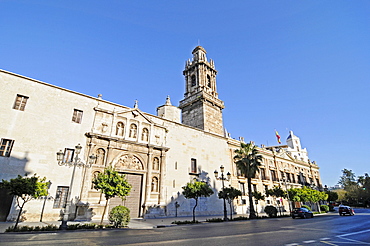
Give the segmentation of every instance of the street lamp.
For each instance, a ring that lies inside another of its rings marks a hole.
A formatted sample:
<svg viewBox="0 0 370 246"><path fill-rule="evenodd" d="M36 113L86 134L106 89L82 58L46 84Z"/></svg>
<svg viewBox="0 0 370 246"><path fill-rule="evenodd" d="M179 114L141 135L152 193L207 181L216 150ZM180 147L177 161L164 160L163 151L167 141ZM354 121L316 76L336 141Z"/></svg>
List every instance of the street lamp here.
<svg viewBox="0 0 370 246"><path fill-rule="evenodd" d="M88 162L85 164L79 157L79 153L80 155L82 147L79 143L75 148L75 152L76 156L73 160L69 161L65 160L65 155L61 149L57 154L56 152L57 156L58 165L63 166L73 166L73 168L70 185L69 190L68 188L67 200L66 204L65 204L62 218L62 222L60 226L61 231L62 230L66 230L67 228L67 223L69 215L69 212L71 204L70 198L73 185L74 177L76 166L81 167L91 167L91 166L94 162L96 158L96 157L93 153L90 157L89 155Z"/></svg>
<svg viewBox="0 0 370 246"><path fill-rule="evenodd" d="M218 178L218 172L216 169L214 172L215 178L222 181L223 198L224 210L224 221L227 221L228 219L227 217L226 202L224 186L224 180L230 181L231 175L229 172L225 175L227 175L227 178L224 177L224 168L222 164L220 168L221 174L220 178L219 176Z"/></svg>
<svg viewBox="0 0 370 246"><path fill-rule="evenodd" d="M292 211L291 207L291 203L288 190L287 187L286 178L285 173L282 178L282 180L284 183L286 189L288 201L289 209L290 213Z"/></svg>

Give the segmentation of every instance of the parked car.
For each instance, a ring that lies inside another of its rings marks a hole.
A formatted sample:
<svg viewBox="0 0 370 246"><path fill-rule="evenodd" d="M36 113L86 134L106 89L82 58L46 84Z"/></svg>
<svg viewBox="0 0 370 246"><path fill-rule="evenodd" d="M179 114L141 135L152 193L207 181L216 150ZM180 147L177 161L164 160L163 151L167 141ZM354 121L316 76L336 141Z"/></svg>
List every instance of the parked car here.
<svg viewBox="0 0 370 246"><path fill-rule="evenodd" d="M304 218L302 219L309 218L313 218L313 212L309 210L306 208L295 208L294 210L293 208L292 214L292 218L295 219L297 217Z"/></svg>
<svg viewBox="0 0 370 246"><path fill-rule="evenodd" d="M354 210L350 207L349 206L345 206L341 205L340 207L339 205L339 214L340 216L348 214L351 215L355 215L355 214Z"/></svg>

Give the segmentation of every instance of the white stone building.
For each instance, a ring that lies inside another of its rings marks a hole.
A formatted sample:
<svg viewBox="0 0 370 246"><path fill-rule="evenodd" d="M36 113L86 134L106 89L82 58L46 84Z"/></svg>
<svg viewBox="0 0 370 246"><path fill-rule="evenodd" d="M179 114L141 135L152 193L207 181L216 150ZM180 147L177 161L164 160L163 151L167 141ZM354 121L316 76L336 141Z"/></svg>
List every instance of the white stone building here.
<svg viewBox="0 0 370 246"><path fill-rule="evenodd" d="M137 102L133 108L112 103L101 98L89 96L9 72L0 70L0 87L3 88L0 99L0 145L0 179L10 179L25 174L45 177L52 182L49 191L50 199L33 200L26 205L25 218L29 221L38 221L42 215L44 221L59 219L70 190L72 205L70 212L70 219L99 219L106 201L99 191L93 190L91 182L94 176L110 165L126 176L133 189L125 201L115 198L110 201L110 208L122 204L130 208L132 217L142 217L181 216L191 215L194 201L185 199L181 194L182 188L186 183L195 179L209 183L216 193L208 198L201 198L196 213L204 215L215 215L223 213L223 202L216 196L221 187L221 181L215 179L213 172L223 165L226 172L231 172L231 180L224 183L242 190L243 196L237 199L234 205L236 213L242 214L248 211L246 179L240 176L233 161L234 151L243 139L235 140L225 134L222 118L223 101L218 98L215 66L212 60L208 61L205 49L199 46L194 49L192 60L187 61L184 72L186 87L184 98L178 107L172 105L169 96L164 105L157 108L157 116L140 111ZM309 160L306 149L302 149L298 138L291 131L286 145L259 147L260 152L263 156L263 166L257 178L252 181L254 189L260 191L281 184L284 175L288 187L300 187L303 183L321 187L321 183L318 166ZM75 147L78 143L83 147L79 156L83 162L88 163L88 157L94 154L97 158L90 168L76 167L71 186L72 173L75 166L59 165L56 159L56 152L62 150L66 162L76 159ZM0 220L13 220L17 213L14 202L4 190L0 190L0 200L4 201L0 206ZM269 198L264 202L260 202L256 210L261 212L266 204L276 204Z"/></svg>

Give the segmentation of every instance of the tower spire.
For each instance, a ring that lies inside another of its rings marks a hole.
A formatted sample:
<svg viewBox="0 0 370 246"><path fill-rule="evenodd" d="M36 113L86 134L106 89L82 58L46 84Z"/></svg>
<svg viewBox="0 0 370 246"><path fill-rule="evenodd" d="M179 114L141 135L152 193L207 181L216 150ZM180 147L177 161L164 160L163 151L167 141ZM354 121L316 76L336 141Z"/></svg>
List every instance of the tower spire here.
<svg viewBox="0 0 370 246"><path fill-rule="evenodd" d="M187 61L183 73L185 77L185 88L184 99L180 103L179 107L182 111L182 123L188 125L195 127L211 132L222 135L224 134L222 118L222 110L224 107L224 103L218 97L216 82L216 77L217 71L215 68L213 60L208 61L206 54L207 54L206 50L201 46L197 46L192 52L193 56L192 60Z"/></svg>

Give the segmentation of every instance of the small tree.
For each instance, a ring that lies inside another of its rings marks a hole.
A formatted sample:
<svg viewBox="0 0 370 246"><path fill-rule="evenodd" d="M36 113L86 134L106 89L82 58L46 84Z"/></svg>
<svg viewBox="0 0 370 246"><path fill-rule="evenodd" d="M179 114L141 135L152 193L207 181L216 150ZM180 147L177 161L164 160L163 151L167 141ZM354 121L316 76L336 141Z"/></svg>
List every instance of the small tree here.
<svg viewBox="0 0 370 246"><path fill-rule="evenodd" d="M182 187L183 191L182 193L186 199L195 199L195 205L193 208L193 222L195 222L195 210L198 204L198 201L199 197L208 197L214 193L213 191L207 183L199 181L193 181L195 182L190 182L186 184L186 185Z"/></svg>
<svg viewBox="0 0 370 246"><path fill-rule="evenodd" d="M120 174L111 167L109 167L104 170L104 173L99 173L92 183L94 184L94 188L101 191L104 194L106 199L106 203L103 212L101 220L101 225L103 223L103 219L110 199L116 196L121 197L119 198L124 199L129 193L131 189L131 185L126 181L125 175Z"/></svg>
<svg viewBox="0 0 370 246"><path fill-rule="evenodd" d="M46 196L48 193L48 182L45 182L46 178L45 177L41 179L35 175L31 177L23 177L18 174L18 178L10 179L10 181L2 180L0 187L4 188L8 190L10 195L16 196L17 207L18 206L20 210L18 214L14 228L15 229L17 228L21 214L26 203L33 199L43 196Z"/></svg>
<svg viewBox="0 0 370 246"><path fill-rule="evenodd" d="M230 220L232 220L232 215L233 211L232 206L233 208L232 204L233 200L237 198L237 197L242 195L242 192L239 190L233 187L227 187L220 191L219 191L218 195L219 199L223 199L223 198L227 199L228 202L230 207Z"/></svg>

